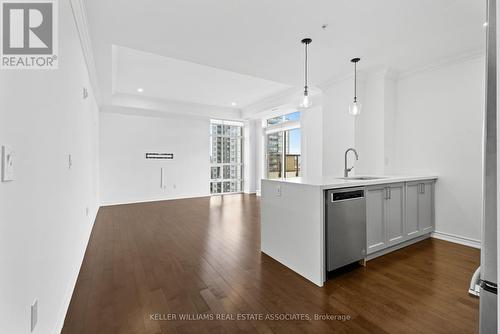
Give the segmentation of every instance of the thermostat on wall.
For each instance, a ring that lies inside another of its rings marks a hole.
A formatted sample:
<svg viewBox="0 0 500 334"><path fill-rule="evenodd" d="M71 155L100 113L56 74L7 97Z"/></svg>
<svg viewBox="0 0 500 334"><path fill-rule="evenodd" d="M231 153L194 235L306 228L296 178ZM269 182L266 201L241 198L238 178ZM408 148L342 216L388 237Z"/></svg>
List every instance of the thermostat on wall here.
<svg viewBox="0 0 500 334"><path fill-rule="evenodd" d="M5 182L14 180L14 152L12 148L6 145L2 145L2 181Z"/></svg>

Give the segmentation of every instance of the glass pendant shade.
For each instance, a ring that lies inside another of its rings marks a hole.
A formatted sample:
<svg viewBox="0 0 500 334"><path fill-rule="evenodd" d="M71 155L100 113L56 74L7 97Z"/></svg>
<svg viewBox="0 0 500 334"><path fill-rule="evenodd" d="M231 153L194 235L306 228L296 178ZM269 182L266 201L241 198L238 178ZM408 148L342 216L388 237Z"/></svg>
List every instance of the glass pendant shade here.
<svg viewBox="0 0 500 334"><path fill-rule="evenodd" d="M360 114L361 112L361 108L362 106L360 102L354 101L349 106L349 114L355 116Z"/></svg>
<svg viewBox="0 0 500 334"><path fill-rule="evenodd" d="M354 58L350 60L354 65L354 98L353 102L349 105L349 114L353 116L358 116L361 112L361 104L357 99L357 63L362 59L358 58Z"/></svg>
<svg viewBox="0 0 500 334"><path fill-rule="evenodd" d="M306 94L305 93L302 101L301 106L301 107L306 108L310 107L312 104L312 103L308 95Z"/></svg>
<svg viewBox="0 0 500 334"><path fill-rule="evenodd" d="M304 75L304 92L301 104L300 105L301 108L309 108L312 104L312 103L309 97L308 84L308 45L313 41L309 38L305 38L301 40L301 43L304 44L305 50L305 54Z"/></svg>

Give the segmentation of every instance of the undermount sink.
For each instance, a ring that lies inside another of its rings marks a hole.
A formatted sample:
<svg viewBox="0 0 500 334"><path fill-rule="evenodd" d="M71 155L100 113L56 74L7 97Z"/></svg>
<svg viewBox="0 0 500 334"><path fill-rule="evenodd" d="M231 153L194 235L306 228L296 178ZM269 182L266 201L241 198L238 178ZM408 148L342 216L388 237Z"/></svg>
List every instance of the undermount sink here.
<svg viewBox="0 0 500 334"><path fill-rule="evenodd" d="M343 177L339 179L350 180L372 180L383 179L387 177L383 177L367 176L355 176L351 177Z"/></svg>

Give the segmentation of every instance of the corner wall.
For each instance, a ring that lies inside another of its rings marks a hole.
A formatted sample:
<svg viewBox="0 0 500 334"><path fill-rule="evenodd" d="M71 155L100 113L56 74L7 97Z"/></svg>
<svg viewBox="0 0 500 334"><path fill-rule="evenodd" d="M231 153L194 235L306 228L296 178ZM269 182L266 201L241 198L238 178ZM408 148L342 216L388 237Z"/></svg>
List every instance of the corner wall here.
<svg viewBox="0 0 500 334"><path fill-rule="evenodd" d="M0 183L0 333L30 333L30 305L38 298L38 323L33 333L60 333L98 208L98 109L90 88L87 70L69 1L59 1L59 70L0 70L0 145L8 144L15 150L15 181ZM90 94L87 99L83 99L83 87L88 87ZM72 157L72 168L68 163L70 153Z"/></svg>
<svg viewBox="0 0 500 334"><path fill-rule="evenodd" d="M436 188L436 231L451 236L456 236L478 242L481 236L482 192L482 142L485 90L484 57L476 57L405 77L397 82L397 111L395 125L395 172L402 174L437 174L439 178Z"/></svg>

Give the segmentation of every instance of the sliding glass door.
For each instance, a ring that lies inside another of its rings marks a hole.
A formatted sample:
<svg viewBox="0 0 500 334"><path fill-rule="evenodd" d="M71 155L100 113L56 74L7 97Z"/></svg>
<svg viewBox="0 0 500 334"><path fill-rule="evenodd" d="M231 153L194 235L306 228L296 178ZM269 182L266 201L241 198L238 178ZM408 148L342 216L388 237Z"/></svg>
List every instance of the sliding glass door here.
<svg viewBox="0 0 500 334"><path fill-rule="evenodd" d="M269 119L265 128L266 150L266 174L268 179L299 177L301 174L301 136L299 119L300 112L290 114Z"/></svg>
<svg viewBox="0 0 500 334"><path fill-rule="evenodd" d="M287 178L300 176L301 164L301 129L294 129L292 130L284 131L285 153L285 177Z"/></svg>

